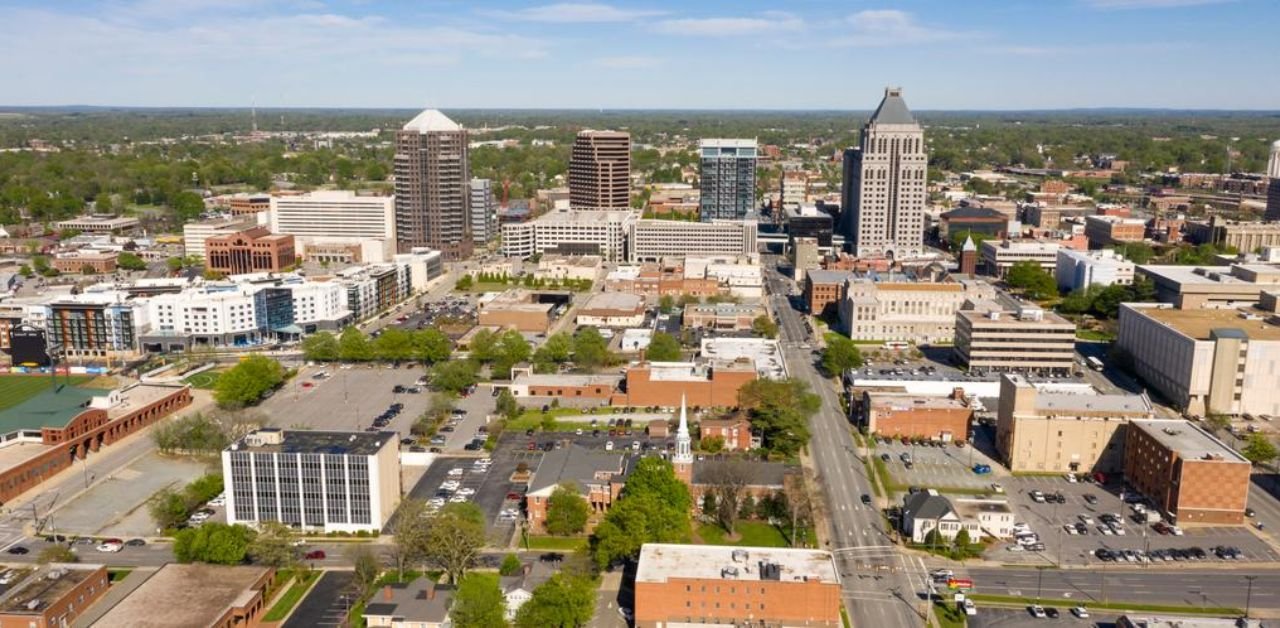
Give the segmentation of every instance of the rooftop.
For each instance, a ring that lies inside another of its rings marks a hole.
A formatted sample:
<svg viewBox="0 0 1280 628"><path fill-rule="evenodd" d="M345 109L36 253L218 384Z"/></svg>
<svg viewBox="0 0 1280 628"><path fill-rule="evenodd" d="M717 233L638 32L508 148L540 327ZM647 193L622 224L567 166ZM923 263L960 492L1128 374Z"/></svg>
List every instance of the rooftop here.
<svg viewBox="0 0 1280 628"><path fill-rule="evenodd" d="M1007 500L997 499L963 498L957 498L952 503L953 510L963 519L973 519L982 514L1013 514Z"/></svg>
<svg viewBox="0 0 1280 628"><path fill-rule="evenodd" d="M1153 411L1151 403L1145 395L1106 394L1039 393L1036 398L1035 409L1042 414L1050 416L1069 412L1109 413L1117 415L1136 414L1150 415Z"/></svg>
<svg viewBox="0 0 1280 628"><path fill-rule="evenodd" d="M1252 310L1216 309L1198 309L1190 310L1167 308L1145 307L1147 308L1132 308L1133 311L1146 316L1188 337L1198 340L1209 340L1215 330L1237 329L1253 340L1280 340L1280 326L1267 321L1270 313Z"/></svg>
<svg viewBox="0 0 1280 628"><path fill-rule="evenodd" d="M912 125L917 123L902 98L902 89L886 87L883 99L870 119L870 123L877 124L889 124Z"/></svg>
<svg viewBox="0 0 1280 628"><path fill-rule="evenodd" d="M281 430L277 428L262 428L250 434L231 446L232 450L242 449L255 452L274 452L295 454L308 453L366 456L376 455L386 443L397 443L397 433L389 431L368 432L315 431L307 430Z"/></svg>
<svg viewBox="0 0 1280 628"><path fill-rule="evenodd" d="M91 564L69 564L55 563L41 566L15 587L6 592L0 600L0 614L35 615L46 611L50 604L57 603L64 596L99 570L104 569L103 565Z"/></svg>
<svg viewBox="0 0 1280 628"><path fill-rule="evenodd" d="M741 581L755 581L770 579L786 582L802 582L815 579L826 584L839 584L840 580L831 552L805 549L689 545L646 543L642 547L635 580L639 582L661 583L673 579L699 579ZM762 572L761 567L766 565L772 567ZM778 570L774 574L772 566L776 566Z"/></svg>
<svg viewBox="0 0 1280 628"><path fill-rule="evenodd" d="M591 312L595 310L628 311L644 311L644 296L625 292L602 292L594 295L580 308L579 314Z"/></svg>
<svg viewBox="0 0 1280 628"><path fill-rule="evenodd" d="M107 391L66 385L59 382L56 389L51 386L19 405L0 411L0 434L6 434L23 429L38 430L42 428L64 428L70 420L88 409L91 401L95 398L107 396Z"/></svg>
<svg viewBox="0 0 1280 628"><path fill-rule="evenodd" d="M599 478L599 474L622 474L625 470L625 455L620 452L604 452L592 450L573 443L565 447L548 452L543 456L536 469L528 491L531 494L554 487L566 481L576 482L582 490L585 484L604 482Z"/></svg>
<svg viewBox="0 0 1280 628"><path fill-rule="evenodd" d="M812 284L836 284L841 283L857 275L852 271L818 270L807 270L805 276Z"/></svg>
<svg viewBox="0 0 1280 628"><path fill-rule="evenodd" d="M626 210L585 210L571 209L569 210L557 210L549 212L535 219L535 223L543 225L557 223L594 224L622 223L637 218L637 212Z"/></svg>
<svg viewBox="0 0 1280 628"><path fill-rule="evenodd" d="M741 359L747 359L754 365L759 377L767 379L784 379L788 374L779 343L775 340L764 338L744 338L725 337L721 338L705 338L701 340L700 355L708 359L735 361Z"/></svg>
<svg viewBox="0 0 1280 628"><path fill-rule="evenodd" d="M727 478L728 468L736 475L740 471L747 487L764 487L781 489L784 485L785 479L792 468L783 463L777 462L745 461L728 459L724 460L707 459L694 462L692 477L692 484L714 484L719 482L719 478Z"/></svg>
<svg viewBox="0 0 1280 628"><path fill-rule="evenodd" d="M364 610L364 617L395 617L409 623L421 622L436 623L446 620L453 593L452 588L442 586L424 577L420 577L408 583L396 583L387 585L376 591Z"/></svg>
<svg viewBox="0 0 1280 628"><path fill-rule="evenodd" d="M865 393L870 404L877 408L883 408L887 406L889 410L901 412L916 409L967 409L968 405L964 402L953 398L923 395L916 395L891 392L869 391Z"/></svg>
<svg viewBox="0 0 1280 628"><path fill-rule="evenodd" d="M213 625L228 609L248 605L258 593L258 584L269 574L270 568L253 566L218 566L203 564L180 564L170 563L162 567L97 621L94 628L171 628L177 626L203 627Z"/></svg>
<svg viewBox="0 0 1280 628"><path fill-rule="evenodd" d="M421 112L410 121L404 125L403 130L414 131L421 133L436 132L459 131L462 127L436 109L428 109Z"/></svg>
<svg viewBox="0 0 1280 628"><path fill-rule="evenodd" d="M1183 420L1162 420L1131 420L1131 426L1136 426L1166 448L1177 453L1182 459L1217 459L1235 462L1249 463L1243 456L1194 424Z"/></svg>
<svg viewBox="0 0 1280 628"><path fill-rule="evenodd" d="M919 519L934 519L939 518L954 510L949 499L932 489L906 495L903 508L905 513L910 513L912 517Z"/></svg>
<svg viewBox="0 0 1280 628"><path fill-rule="evenodd" d="M1008 216L1002 212L988 207L980 206L964 206L942 213L941 217L948 220L965 219L988 219L1002 221L1008 221Z"/></svg>
<svg viewBox="0 0 1280 628"><path fill-rule="evenodd" d="M515 374L512 385L550 386L576 386L603 385L616 386L623 377L616 374L547 374L527 373L523 372Z"/></svg>

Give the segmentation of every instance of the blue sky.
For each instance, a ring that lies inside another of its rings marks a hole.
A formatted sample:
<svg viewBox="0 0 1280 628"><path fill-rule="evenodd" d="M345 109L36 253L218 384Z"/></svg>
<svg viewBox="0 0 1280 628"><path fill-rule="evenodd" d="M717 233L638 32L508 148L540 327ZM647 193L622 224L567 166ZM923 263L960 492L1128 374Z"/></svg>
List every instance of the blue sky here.
<svg viewBox="0 0 1280 628"><path fill-rule="evenodd" d="M1280 0L794 0L768 3L738 0L529 3L476 0L0 0L0 104L14 105L259 106L353 107L871 109L886 85L900 85L915 109L1004 109L1098 107L1280 109L1280 83L1273 74L1280 55Z"/></svg>

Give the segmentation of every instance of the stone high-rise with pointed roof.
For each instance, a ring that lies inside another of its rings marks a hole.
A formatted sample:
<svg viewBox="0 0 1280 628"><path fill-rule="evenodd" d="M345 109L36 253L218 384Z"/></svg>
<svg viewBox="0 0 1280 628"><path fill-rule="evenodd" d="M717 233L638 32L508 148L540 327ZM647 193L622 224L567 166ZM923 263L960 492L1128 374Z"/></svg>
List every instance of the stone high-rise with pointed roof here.
<svg viewBox="0 0 1280 628"><path fill-rule="evenodd" d="M862 130L859 146L845 152L840 232L845 236L847 248L857 257L901 259L919 256L923 252L924 218L927 196L927 157L922 129L904 103L901 88L886 88L882 102Z"/></svg>
<svg viewBox="0 0 1280 628"><path fill-rule="evenodd" d="M1270 221L1280 221L1280 140L1276 140L1271 146L1270 155L1267 172L1269 180L1266 209L1264 219Z"/></svg>
<svg viewBox="0 0 1280 628"><path fill-rule="evenodd" d="M441 251L446 260L462 260L471 257L473 249L470 210L470 179L467 131L438 110L430 109L422 112L396 133L396 150L394 158L396 239L398 252L407 253L414 247L428 247Z"/></svg>

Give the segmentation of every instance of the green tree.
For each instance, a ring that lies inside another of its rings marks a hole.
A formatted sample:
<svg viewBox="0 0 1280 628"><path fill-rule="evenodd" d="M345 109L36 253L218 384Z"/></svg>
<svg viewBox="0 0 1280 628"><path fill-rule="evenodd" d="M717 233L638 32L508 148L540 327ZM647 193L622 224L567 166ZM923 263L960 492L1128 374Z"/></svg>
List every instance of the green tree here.
<svg viewBox="0 0 1280 628"><path fill-rule="evenodd" d="M379 360L391 362L402 362L411 360L413 356L413 347L411 333L397 327L389 327L382 330L381 334L371 342L373 355Z"/></svg>
<svg viewBox="0 0 1280 628"><path fill-rule="evenodd" d="M470 358L484 364L492 362L496 359L497 355L500 336L499 334L489 329L483 329L473 335L469 345L469 352Z"/></svg>
<svg viewBox="0 0 1280 628"><path fill-rule="evenodd" d="M932 548L943 547L947 545L938 528L934 528L927 533L924 540L925 545Z"/></svg>
<svg viewBox="0 0 1280 628"><path fill-rule="evenodd" d="M337 338L330 332L317 332L303 338L301 345L304 357L307 361L327 362L337 360L340 354Z"/></svg>
<svg viewBox="0 0 1280 628"><path fill-rule="evenodd" d="M653 495L641 495L618 500L610 509L595 530L592 539L592 549L598 567L603 568L617 563L636 559L643 543L687 543L691 537L691 530L688 510L681 510Z"/></svg>
<svg viewBox="0 0 1280 628"><path fill-rule="evenodd" d="M30 278L35 275L30 266L24 264L19 267L19 273L22 277L26 278Z"/></svg>
<svg viewBox="0 0 1280 628"><path fill-rule="evenodd" d="M595 604L595 586L593 581L585 577L561 573L556 573L532 592L532 596L517 612L515 623L519 628L576 628L587 625L593 615Z"/></svg>
<svg viewBox="0 0 1280 628"><path fill-rule="evenodd" d="M394 541L391 548L391 558L395 565L398 578L403 577L404 573L425 559L430 532L430 514L425 501L407 497L397 509L390 530Z"/></svg>
<svg viewBox="0 0 1280 628"><path fill-rule="evenodd" d="M953 542L954 546L962 550L968 548L972 543L971 536L968 530L963 527L957 534Z"/></svg>
<svg viewBox="0 0 1280 628"><path fill-rule="evenodd" d="M647 358L651 361L663 362L678 361L681 359L681 349L679 341L670 334L663 332L655 332L646 351Z"/></svg>
<svg viewBox="0 0 1280 628"><path fill-rule="evenodd" d="M675 309L675 299L669 294L663 294L659 300L659 309L664 313L671 314Z"/></svg>
<svg viewBox="0 0 1280 628"><path fill-rule="evenodd" d="M812 393L805 382L792 378L782 380L757 379L740 388L738 398L740 407L748 412L753 429L761 434L765 447L776 453L789 457L795 455L809 439L808 420L820 408L821 400L817 395Z"/></svg>
<svg viewBox="0 0 1280 628"><path fill-rule="evenodd" d="M173 551L175 558L181 563L200 562L216 564L232 565L244 563L255 533L244 525L230 525L219 523L205 523L199 527L180 530L174 537Z"/></svg>
<svg viewBox="0 0 1280 628"><path fill-rule="evenodd" d="M175 215L179 223L185 223L197 220L205 210L204 202L200 195L189 191L182 191L170 197L169 204Z"/></svg>
<svg viewBox="0 0 1280 628"><path fill-rule="evenodd" d="M569 361L573 348L572 338L564 331L551 335L534 354L533 358L535 362L561 364Z"/></svg>
<svg viewBox="0 0 1280 628"><path fill-rule="evenodd" d="M692 500L687 485L676 477L673 465L667 460L657 457L643 457L638 461L623 490L624 496L636 496L651 495L686 512L692 507Z"/></svg>
<svg viewBox="0 0 1280 628"><path fill-rule="evenodd" d="M505 613L505 598L499 586L498 578L494 574L472 573L463 577L454 594L449 612L453 625L459 628L498 628L506 626Z"/></svg>
<svg viewBox="0 0 1280 628"><path fill-rule="evenodd" d="M186 500L181 493L170 488L165 488L153 495L148 501L148 511L152 519L160 529L168 529L175 528L186 520L190 513Z"/></svg>
<svg viewBox="0 0 1280 628"><path fill-rule="evenodd" d="M96 275L97 271L93 265L87 264L83 264L80 269L80 274L85 275Z"/></svg>
<svg viewBox="0 0 1280 628"><path fill-rule="evenodd" d="M845 371L863 366L863 359L857 346L852 340L845 336L830 332L825 335L826 346L823 351L821 361L822 370L829 377L837 377L842 375Z"/></svg>
<svg viewBox="0 0 1280 628"><path fill-rule="evenodd" d="M117 266L123 270L134 271L142 271L147 269L147 263L136 254L126 251L119 254L117 258Z"/></svg>
<svg viewBox="0 0 1280 628"><path fill-rule="evenodd" d="M760 315L755 318L752 323L752 330L755 335L765 338L776 338L778 333L778 325L774 320L767 315Z"/></svg>
<svg viewBox="0 0 1280 628"><path fill-rule="evenodd" d="M478 382L478 366L473 360L454 360L436 364L431 370L431 379L433 386L444 391L458 393Z"/></svg>
<svg viewBox="0 0 1280 628"><path fill-rule="evenodd" d="M253 404L260 400L265 393L276 388L283 383L285 374L284 368L276 360L259 354L254 354L244 358L237 364L220 376L214 386L214 397L220 407L227 408L237 408Z"/></svg>
<svg viewBox="0 0 1280 628"><path fill-rule="evenodd" d="M468 274L461 277L455 283L455 289L459 291L468 291L473 287L474 283L472 276Z"/></svg>
<svg viewBox="0 0 1280 628"><path fill-rule="evenodd" d="M1127 242L1114 247L1116 251L1128 260L1136 264L1147 264L1155 255L1154 247L1144 242Z"/></svg>
<svg viewBox="0 0 1280 628"><path fill-rule="evenodd" d="M70 548L64 545L58 544L49 545L40 550L37 556L37 563L41 564L56 563L76 563L80 561L79 556Z"/></svg>
<svg viewBox="0 0 1280 628"><path fill-rule="evenodd" d="M515 553L507 553L504 557L499 569L499 574L504 577L514 575L520 572L523 568L523 564L519 558Z"/></svg>
<svg viewBox="0 0 1280 628"><path fill-rule="evenodd" d="M338 353L341 360L347 362L358 362L371 360L374 356L373 348L367 336L356 327L350 326L343 330L338 339Z"/></svg>
<svg viewBox="0 0 1280 628"><path fill-rule="evenodd" d="M596 328L592 327L580 329L573 340L573 348L574 360L577 365L590 369L606 365L610 358L607 342Z"/></svg>
<svg viewBox="0 0 1280 628"><path fill-rule="evenodd" d="M426 329L414 333L411 341L413 357L425 364L434 364L448 360L452 352L452 344L447 335L437 329Z"/></svg>
<svg viewBox="0 0 1280 628"><path fill-rule="evenodd" d="M576 484L570 481L562 484L554 489L548 501L545 525L550 534L561 536L575 535L582 532L590 515L590 507L586 500L582 497Z"/></svg>
<svg viewBox="0 0 1280 628"><path fill-rule="evenodd" d="M1014 263L1010 268L1006 276L1006 282L1010 287L1021 290L1026 297L1035 300L1043 300L1057 295L1057 288L1055 278L1036 262L1031 260L1025 260Z"/></svg>
<svg viewBox="0 0 1280 628"><path fill-rule="evenodd" d="M428 562L444 571L450 583L457 584L475 562L485 542L484 513L472 502L448 503L432 517L425 545L425 556Z"/></svg>
<svg viewBox="0 0 1280 628"><path fill-rule="evenodd" d="M299 558L299 550L296 544L297 534L289 525L272 521L267 521L259 524L258 533L248 547L248 554L254 563L280 568L290 567L296 564Z"/></svg>
<svg viewBox="0 0 1280 628"><path fill-rule="evenodd" d="M531 354L530 345L518 331L509 330L501 335L496 347L495 359L491 368L493 377L497 379L509 379L511 367L528 360Z"/></svg>
<svg viewBox="0 0 1280 628"><path fill-rule="evenodd" d="M521 410L518 402L508 388L501 388L496 403L496 411L501 415L509 420L514 418L520 414Z"/></svg>
<svg viewBox="0 0 1280 628"><path fill-rule="evenodd" d="M170 273L175 273L181 270L184 266L184 262L182 258L178 257L171 257L166 260L166 267Z"/></svg>
<svg viewBox="0 0 1280 628"><path fill-rule="evenodd" d="M345 550L344 555L353 567L353 583L358 593L357 597L362 597L370 592L377 581L383 569L382 564L378 556L368 544L353 544Z"/></svg>
<svg viewBox="0 0 1280 628"><path fill-rule="evenodd" d="M1240 453L1254 465L1266 464L1277 458L1278 453L1275 444L1266 436L1262 433L1256 432L1250 434L1245 445Z"/></svg>
<svg viewBox="0 0 1280 628"><path fill-rule="evenodd" d="M48 258L42 255L36 255L31 258L32 266L36 272L43 275L48 271L52 270L48 262Z"/></svg>

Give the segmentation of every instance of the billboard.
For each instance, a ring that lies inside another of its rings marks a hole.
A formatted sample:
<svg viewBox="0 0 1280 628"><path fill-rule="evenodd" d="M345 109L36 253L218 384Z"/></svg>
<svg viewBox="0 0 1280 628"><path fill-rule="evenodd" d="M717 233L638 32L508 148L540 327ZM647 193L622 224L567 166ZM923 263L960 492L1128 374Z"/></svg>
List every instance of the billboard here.
<svg viewBox="0 0 1280 628"><path fill-rule="evenodd" d="M28 325L18 325L10 330L9 347L12 364L19 366L45 367L50 365L51 361L48 353L45 332L41 329Z"/></svg>

